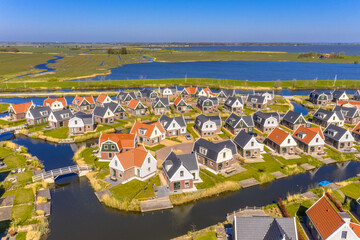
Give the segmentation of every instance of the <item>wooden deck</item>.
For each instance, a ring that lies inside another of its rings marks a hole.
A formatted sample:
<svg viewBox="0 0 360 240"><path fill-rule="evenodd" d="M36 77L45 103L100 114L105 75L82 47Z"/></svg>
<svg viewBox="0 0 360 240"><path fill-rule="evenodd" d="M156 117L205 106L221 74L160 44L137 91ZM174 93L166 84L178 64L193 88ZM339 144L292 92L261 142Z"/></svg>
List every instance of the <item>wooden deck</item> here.
<svg viewBox="0 0 360 240"><path fill-rule="evenodd" d="M170 209L174 207L173 206L169 198L170 197L162 197L164 198L159 198L152 200L145 201L141 201L140 204L141 212L159 211L160 210Z"/></svg>

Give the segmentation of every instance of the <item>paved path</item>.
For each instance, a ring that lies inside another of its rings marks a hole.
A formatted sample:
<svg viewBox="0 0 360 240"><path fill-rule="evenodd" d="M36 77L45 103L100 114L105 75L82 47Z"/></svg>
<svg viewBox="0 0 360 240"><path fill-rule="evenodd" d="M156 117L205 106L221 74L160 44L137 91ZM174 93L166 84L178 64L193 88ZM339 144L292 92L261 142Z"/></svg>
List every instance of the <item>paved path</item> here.
<svg viewBox="0 0 360 240"><path fill-rule="evenodd" d="M187 154L192 152L193 144L193 142L188 142L190 143L184 143L178 144L173 146L165 147L156 151L155 153L156 157L157 158L161 160L165 160L165 159L169 154L172 150L176 150L177 154Z"/></svg>
<svg viewBox="0 0 360 240"><path fill-rule="evenodd" d="M242 188L246 188L258 185L261 184L254 178L250 178L248 179L244 179L246 180L239 181L239 185L240 184Z"/></svg>
<svg viewBox="0 0 360 240"><path fill-rule="evenodd" d="M163 198L160 198L152 200L145 201L141 201L140 204L141 211L144 212L155 211L169 209L173 208L173 206L168 196Z"/></svg>

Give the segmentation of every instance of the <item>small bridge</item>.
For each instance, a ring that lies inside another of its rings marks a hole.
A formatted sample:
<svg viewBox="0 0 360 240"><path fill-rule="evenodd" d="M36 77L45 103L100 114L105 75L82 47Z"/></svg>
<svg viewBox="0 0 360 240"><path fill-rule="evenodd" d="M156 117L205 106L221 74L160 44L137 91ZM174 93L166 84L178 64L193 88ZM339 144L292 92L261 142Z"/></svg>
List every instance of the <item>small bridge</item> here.
<svg viewBox="0 0 360 240"><path fill-rule="evenodd" d="M26 125L24 124L22 125L16 126L8 128L2 129L0 129L0 134L7 132L14 132L14 131L22 129L26 127Z"/></svg>
<svg viewBox="0 0 360 240"><path fill-rule="evenodd" d="M46 179L53 181L60 176L69 174L74 173L78 173L76 174L81 175L93 169L91 167L87 165L81 166L77 165L73 165L73 166L66 167L55 169L45 172L37 174L32 177L33 182L39 181L42 180L48 180Z"/></svg>

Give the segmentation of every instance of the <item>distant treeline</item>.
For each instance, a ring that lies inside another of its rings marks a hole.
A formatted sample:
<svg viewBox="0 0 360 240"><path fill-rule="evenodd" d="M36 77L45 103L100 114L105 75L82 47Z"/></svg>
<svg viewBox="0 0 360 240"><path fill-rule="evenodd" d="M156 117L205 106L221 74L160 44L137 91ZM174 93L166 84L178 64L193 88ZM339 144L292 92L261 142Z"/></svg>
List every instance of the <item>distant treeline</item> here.
<svg viewBox="0 0 360 240"><path fill-rule="evenodd" d="M336 53L324 54L313 52L309 52L307 53L302 53L298 55L298 58L315 58L332 59L343 59L345 55L345 53L344 52L340 52L339 54Z"/></svg>
<svg viewBox="0 0 360 240"><path fill-rule="evenodd" d="M17 48L13 47L7 47L5 48L0 48L0 52L19 52L19 50Z"/></svg>
<svg viewBox="0 0 360 240"><path fill-rule="evenodd" d="M117 54L115 55L122 54L128 54L130 53L127 49L126 47L123 47L118 50L114 50L116 49L109 48L107 51L108 54Z"/></svg>

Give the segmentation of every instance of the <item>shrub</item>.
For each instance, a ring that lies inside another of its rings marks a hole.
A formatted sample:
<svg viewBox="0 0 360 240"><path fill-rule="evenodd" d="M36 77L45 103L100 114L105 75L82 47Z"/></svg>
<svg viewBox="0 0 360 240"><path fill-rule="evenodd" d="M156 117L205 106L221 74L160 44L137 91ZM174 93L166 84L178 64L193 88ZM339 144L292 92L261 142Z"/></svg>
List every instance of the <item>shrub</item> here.
<svg viewBox="0 0 360 240"><path fill-rule="evenodd" d="M331 202L333 202L334 205L338 208L340 212L345 212L345 211L342 206L342 204L335 200L332 195L328 192L325 193L325 194Z"/></svg>
<svg viewBox="0 0 360 240"><path fill-rule="evenodd" d="M284 217L291 217L282 200L280 196L278 199L278 204L281 211Z"/></svg>

